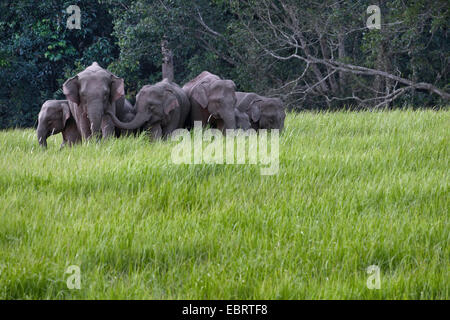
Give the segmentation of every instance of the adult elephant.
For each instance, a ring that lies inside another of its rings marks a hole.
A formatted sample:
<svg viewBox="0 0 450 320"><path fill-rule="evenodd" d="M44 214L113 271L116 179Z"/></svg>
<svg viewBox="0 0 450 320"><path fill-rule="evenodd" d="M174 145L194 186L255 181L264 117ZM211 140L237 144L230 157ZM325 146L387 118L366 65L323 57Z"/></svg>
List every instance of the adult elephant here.
<svg viewBox="0 0 450 320"><path fill-rule="evenodd" d="M61 146L62 147L67 144L71 145L81 141L81 136L76 125L74 118L73 118L69 108L69 104L67 100L47 100L42 106L38 116L37 138L40 145L45 148L47 147L47 138L52 135L62 133L63 139Z"/></svg>
<svg viewBox="0 0 450 320"><path fill-rule="evenodd" d="M188 121L188 127L192 127L195 121L201 121L204 127L210 122L212 118L217 127L223 131L226 129L237 129L236 117L245 117L236 110L235 111L236 97L235 93L236 87L233 81L229 80L223 80L208 71L204 71L192 80L184 85L183 89L190 101L191 105L191 112Z"/></svg>
<svg viewBox="0 0 450 320"><path fill-rule="evenodd" d="M141 128L145 130L149 129L154 138L166 137L176 129L183 127L190 110L190 102L183 90L176 84L166 79L153 85L144 85L136 96L136 116L129 122L121 122L114 114L109 113L115 126L122 129L131 130Z"/></svg>
<svg viewBox="0 0 450 320"><path fill-rule="evenodd" d="M104 69L95 62L93 64L75 76L67 80L63 85L63 91L69 103L69 107L75 119L78 128L83 138L88 139L93 135L99 136L100 132L104 137L108 137L114 134L115 129L110 116L107 113L108 111L115 114L115 102L120 98L124 96L124 83L123 79L116 76Z"/></svg>
<svg viewBox="0 0 450 320"><path fill-rule="evenodd" d="M259 95L255 93L236 92L237 101L236 108L248 115L253 129L277 129L281 130L284 128L285 112L281 99L277 98L270 98Z"/></svg>
<svg viewBox="0 0 450 320"><path fill-rule="evenodd" d="M235 118L236 124L236 128L239 129L247 130L251 128L251 125L249 117L246 113L242 112L238 109L235 106L234 111ZM211 116L210 116L208 120L208 124L213 128L218 128L223 131L224 130L225 130L224 126L224 122Z"/></svg>

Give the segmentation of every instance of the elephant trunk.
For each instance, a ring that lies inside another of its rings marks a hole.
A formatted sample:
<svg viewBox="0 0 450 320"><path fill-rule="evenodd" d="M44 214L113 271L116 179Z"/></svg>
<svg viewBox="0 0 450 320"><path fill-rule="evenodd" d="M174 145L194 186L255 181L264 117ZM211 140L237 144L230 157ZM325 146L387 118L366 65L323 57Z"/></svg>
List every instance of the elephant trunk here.
<svg viewBox="0 0 450 320"><path fill-rule="evenodd" d="M46 130L46 128L41 127L43 126L38 125L37 132L37 136L39 144L44 148L48 147L47 146L48 130Z"/></svg>
<svg viewBox="0 0 450 320"><path fill-rule="evenodd" d="M224 112L219 114L224 122L224 128L227 129L236 129L236 122L234 110L230 111L232 112Z"/></svg>
<svg viewBox="0 0 450 320"><path fill-rule="evenodd" d="M96 135L97 137L102 135L101 134L101 128L103 112L103 103L101 102L97 102L89 105L89 108L87 108L87 114L90 124L90 126L91 136Z"/></svg>
<svg viewBox="0 0 450 320"><path fill-rule="evenodd" d="M123 122L118 119L113 113L109 112L108 112L115 126L121 129L132 130L140 128L146 122L150 120L151 116L147 113L142 112L138 112L130 122Z"/></svg>
<svg viewBox="0 0 450 320"><path fill-rule="evenodd" d="M236 126L238 129L248 130L251 127L249 118L247 114L238 110L239 109L235 108L235 112Z"/></svg>

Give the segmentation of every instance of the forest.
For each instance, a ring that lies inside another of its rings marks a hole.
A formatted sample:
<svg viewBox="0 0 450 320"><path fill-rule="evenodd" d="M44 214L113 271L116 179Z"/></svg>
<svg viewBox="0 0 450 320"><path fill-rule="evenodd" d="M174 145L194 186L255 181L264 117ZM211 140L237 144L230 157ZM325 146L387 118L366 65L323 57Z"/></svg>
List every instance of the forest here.
<svg viewBox="0 0 450 320"><path fill-rule="evenodd" d="M248 300L261 300L268 305L269 314L230 314L228 318L283 319L288 305L297 315L305 306L267 300L304 300L345 299L416 300L449 299L450 118L449 47L449 0L10 0L0 2L0 300L159 300L146 311L161 311L167 319L196 318L206 314L184 314L173 299L188 305L218 307L220 317L221 304L248 306Z"/></svg>
<svg viewBox="0 0 450 320"><path fill-rule="evenodd" d="M339 1L333 0L196 0L101 0L95 1L67 0L1 0L0 8L0 128L29 127L36 126L39 109L45 100L63 98L62 83L95 61L125 80L125 96L132 101L141 87L161 80L161 43L165 38L173 54L175 81L182 85L204 70L234 80L239 90L256 92L268 96L281 98L289 110L318 110L408 108L435 108L447 105L450 96L448 28L450 17L448 1L402 0ZM71 13L66 10L70 5L79 5L81 16L81 29L69 29L66 25ZM372 5L379 6L380 28L367 28L371 15L367 9Z"/></svg>

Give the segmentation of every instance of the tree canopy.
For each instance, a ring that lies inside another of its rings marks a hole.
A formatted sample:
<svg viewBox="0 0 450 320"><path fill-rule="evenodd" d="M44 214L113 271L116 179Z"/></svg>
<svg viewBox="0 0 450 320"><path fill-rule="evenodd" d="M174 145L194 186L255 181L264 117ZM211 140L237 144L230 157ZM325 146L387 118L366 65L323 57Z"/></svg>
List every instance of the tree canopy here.
<svg viewBox="0 0 450 320"><path fill-rule="evenodd" d="M450 18L448 1L438 0L431 5L427 0L400 1L272 0L196 0L96 0L46 0L38 2L30 0L4 0L0 5L0 128L34 126L41 105L46 99L64 99L61 88L64 81L95 61L125 80L127 97L132 99L143 85L161 80L161 40L166 37L174 55L175 81L181 85L205 70L233 80L241 91L253 91L264 95L281 97L291 109L336 109L349 106L362 107L430 107L447 104L449 97L449 53L448 28ZM381 10L381 29L366 28L367 6L377 4ZM78 5L81 10L81 29L68 29L65 24L69 15L65 9L70 5Z"/></svg>

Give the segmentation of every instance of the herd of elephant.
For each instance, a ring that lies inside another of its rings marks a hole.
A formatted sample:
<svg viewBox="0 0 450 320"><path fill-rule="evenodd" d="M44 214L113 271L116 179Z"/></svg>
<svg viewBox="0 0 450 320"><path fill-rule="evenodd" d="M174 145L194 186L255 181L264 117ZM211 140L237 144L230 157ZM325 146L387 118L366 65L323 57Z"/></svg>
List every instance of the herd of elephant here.
<svg viewBox="0 0 450 320"><path fill-rule="evenodd" d="M95 63L63 83L63 91L67 100L48 100L43 104L38 117L37 137L40 145L47 147L47 137L62 132L63 142L61 146L74 144L89 139L94 136L106 138L113 135L118 136L143 130L149 131L153 139L166 138L175 130L181 128L192 128L195 121L201 121L204 127L208 125L223 132L227 129L283 129L285 116L285 111L281 99L264 97L254 93L236 92L234 81L222 79L215 75L205 71L181 87L167 79L152 85L144 85L136 96L135 107L124 96L124 81Z"/></svg>

